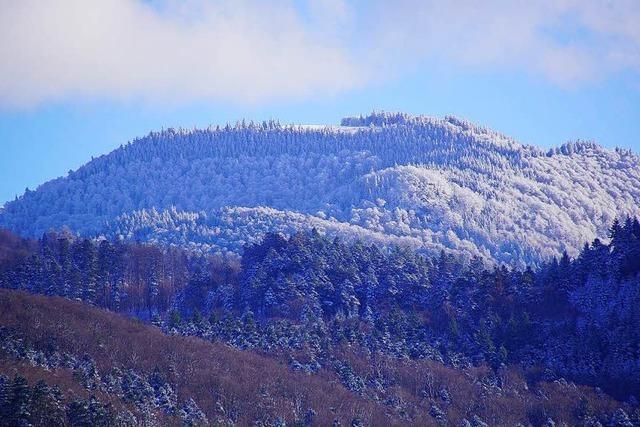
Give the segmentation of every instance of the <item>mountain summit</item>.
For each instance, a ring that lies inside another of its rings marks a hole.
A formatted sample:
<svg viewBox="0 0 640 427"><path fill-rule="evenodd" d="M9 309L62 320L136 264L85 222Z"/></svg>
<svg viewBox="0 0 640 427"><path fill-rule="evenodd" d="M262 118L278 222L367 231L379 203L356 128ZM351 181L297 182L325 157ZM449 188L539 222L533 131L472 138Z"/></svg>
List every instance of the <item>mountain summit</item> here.
<svg viewBox="0 0 640 427"><path fill-rule="evenodd" d="M343 118L340 126L281 125L277 122L247 123L197 130L170 129L152 133L91 161L67 176L50 181L7 204L0 214L0 225L27 236L37 236L52 228L68 227L81 235L102 235L182 245L203 251L235 251L269 231L291 232L311 228L347 239L358 239L383 245L400 244L432 252L446 249L468 257L477 256L518 265L560 255L564 250L575 255L585 241L606 237L608 226L616 216L640 214L640 157L626 150L609 150L590 142L571 142L548 151L522 144L502 134L453 117L435 118L394 113L375 113L368 116Z"/></svg>

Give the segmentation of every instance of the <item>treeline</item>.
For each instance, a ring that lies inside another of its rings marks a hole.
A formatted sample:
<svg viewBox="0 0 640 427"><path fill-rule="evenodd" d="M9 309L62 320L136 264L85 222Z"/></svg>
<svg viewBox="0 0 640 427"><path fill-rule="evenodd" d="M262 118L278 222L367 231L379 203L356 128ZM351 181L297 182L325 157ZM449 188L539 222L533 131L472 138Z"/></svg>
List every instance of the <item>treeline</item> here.
<svg viewBox="0 0 640 427"><path fill-rule="evenodd" d="M149 245L125 244L118 241L79 239L67 233L46 233L35 245L24 243L23 247L30 247L30 251L24 249L21 257L15 257L0 274L0 286L10 289L23 289L33 293L81 300L89 304L117 311L126 312L142 318L147 318L167 310L188 281L194 269L193 261L185 251L161 248ZM1 234L0 239L13 241L17 238L9 234ZM11 259L11 255L0 255L3 258ZM0 250L9 245L1 245Z"/></svg>
<svg viewBox="0 0 640 427"><path fill-rule="evenodd" d="M64 235L47 235L38 242L38 250L0 273L1 286L80 299L96 305L147 318L168 332L197 336L243 348L253 348L280 355L284 354L294 369L313 373L325 367L334 370L346 387L360 394L368 386L353 376L349 367L335 357L336 349L346 344L374 355L441 361L459 368L488 364L496 370L507 364L520 365L532 379L556 380L563 378L601 387L623 400L640 392L640 247L640 224L636 218L613 223L608 244L595 239L573 260L566 255L537 269L488 268L479 258L463 264L444 253L432 259L404 249L382 250L373 245L347 244L312 233L295 235L290 238L268 234L260 244L246 248L240 262L192 256L178 250L104 241L76 240Z"/></svg>

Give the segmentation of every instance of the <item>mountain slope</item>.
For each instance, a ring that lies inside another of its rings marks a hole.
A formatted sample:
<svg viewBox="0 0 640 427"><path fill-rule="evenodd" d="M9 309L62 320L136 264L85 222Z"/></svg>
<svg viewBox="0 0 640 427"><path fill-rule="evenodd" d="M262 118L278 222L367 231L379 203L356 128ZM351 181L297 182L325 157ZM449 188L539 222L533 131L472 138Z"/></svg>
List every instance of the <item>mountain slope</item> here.
<svg viewBox="0 0 640 427"><path fill-rule="evenodd" d="M106 422L99 425L198 425L365 425L369 426L418 425L422 426L459 425L488 425L543 424L548 418L572 425L595 425L586 422L615 420L618 413L628 420L625 410L637 418L634 408L619 402L591 388L561 381L528 383L518 369L504 367L498 375L485 367L457 370L432 361L372 357L349 348L333 350L355 367L345 370L354 380L365 381L377 393L361 393L341 386L342 379L323 369L312 375L292 371L276 359L193 338L163 335L157 328L132 321L116 314L60 298L37 296L2 289L0 293L0 398L5 379L24 377L31 386L41 380L64 391L63 400L96 399L98 403L111 405L109 411L120 418L120 422ZM18 418L12 403L0 399L0 412L8 406L7 416ZM97 425L93 423L34 423L27 410L26 419L36 425ZM0 417L0 425L22 425L8 420ZM37 409L37 402L31 400L29 409Z"/></svg>
<svg viewBox="0 0 640 427"><path fill-rule="evenodd" d="M361 118L347 118L337 127L283 126L273 122L202 130L169 130L151 134L92 161L66 177L53 180L7 204L0 214L0 225L25 235L36 236L50 228L68 227L83 234L120 234L126 237L143 236L151 240L180 242L186 233L215 249L236 250L239 244L217 238L221 234L248 236L274 229L273 222L286 227L329 221L328 232L341 236L355 236L380 243L397 243L399 238L430 251L449 249L467 256L478 255L509 263L536 262L567 251L575 255L584 241L606 236L606 228L617 215L640 213L640 157L627 151L605 149L589 142L569 143L548 152L521 144L501 134L451 117L440 119L383 113ZM166 217L194 218L195 223L181 228L162 228ZM251 221L236 221L228 215L247 219L247 211L238 208L271 208L252 211ZM285 217L298 214L294 222Z"/></svg>
<svg viewBox="0 0 640 427"><path fill-rule="evenodd" d="M123 388L129 382L142 382L156 371L171 385L173 399L177 401L176 406L193 399L211 423L248 425L261 421L266 425L272 425L277 417L292 423L303 417L308 409L315 408L317 422L328 426L336 418L347 424L359 414L365 413L373 425L397 424L399 420L385 417L381 408L348 391L336 382L319 377L295 373L271 359L218 344L191 338L165 336L156 328L137 323L116 314L59 298L49 298L0 289L0 373L11 377L16 373L53 384L57 383L83 397L90 392L121 406L132 405L140 422L140 412L146 412L146 421L160 415L163 408L158 406L152 396L148 399L129 398L133 391L126 389L119 392L110 376L124 375ZM165 425L161 419L147 425ZM82 363L68 362L75 359L91 367L87 370ZM136 381L126 381L129 371ZM79 384L68 381L72 376ZM182 425L174 420L170 425Z"/></svg>

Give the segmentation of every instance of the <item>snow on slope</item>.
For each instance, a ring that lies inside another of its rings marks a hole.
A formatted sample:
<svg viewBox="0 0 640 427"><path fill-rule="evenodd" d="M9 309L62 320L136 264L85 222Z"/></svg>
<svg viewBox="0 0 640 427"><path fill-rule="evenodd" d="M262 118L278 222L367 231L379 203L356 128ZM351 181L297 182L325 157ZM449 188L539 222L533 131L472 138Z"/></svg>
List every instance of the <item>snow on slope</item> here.
<svg viewBox="0 0 640 427"><path fill-rule="evenodd" d="M174 208L158 211L154 208L137 211L120 216L106 227L104 231L106 235L121 237L127 240L140 241L165 245L185 247L201 253L215 253L223 255L240 252L244 245L259 243L265 232L276 232L286 235L291 235L299 231L310 232L314 229L323 235L332 236L351 242L362 241L384 246L391 244L419 250L424 249L423 241L412 237L389 235L364 228L359 226L291 211L282 211L266 207L249 208L236 207L217 209L208 212L180 212Z"/></svg>
<svg viewBox="0 0 640 427"><path fill-rule="evenodd" d="M343 120L340 126L283 126L274 122L189 131L171 129L141 138L93 161L66 177L48 182L8 204L0 216L0 225L35 237L50 228L66 226L82 234L93 235L101 233L169 243L194 245L201 249L232 251L269 229L286 232L314 227L345 238L356 237L380 244L403 244L435 251L446 248L468 256L478 255L509 263L535 262L567 251L573 255L587 240L606 236L607 227L616 216L640 214L640 157L626 150L608 150L590 142L572 142L547 152L523 145L499 133L450 117L442 119L383 113ZM173 217L181 226L172 225L164 216Z"/></svg>

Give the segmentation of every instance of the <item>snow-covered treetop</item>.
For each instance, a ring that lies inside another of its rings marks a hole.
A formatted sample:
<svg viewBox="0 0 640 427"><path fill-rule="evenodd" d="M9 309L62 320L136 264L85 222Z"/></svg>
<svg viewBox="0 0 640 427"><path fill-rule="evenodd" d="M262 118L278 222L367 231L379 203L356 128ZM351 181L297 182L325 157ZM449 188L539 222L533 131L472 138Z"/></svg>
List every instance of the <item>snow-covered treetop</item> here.
<svg viewBox="0 0 640 427"><path fill-rule="evenodd" d="M394 245L398 237L428 250L450 249L467 255L480 255L500 261L518 263L548 258L565 250L575 253L585 241L605 236L607 226L616 216L637 214L640 197L640 162L638 156L626 150L607 150L591 142L572 142L548 151L520 143L499 133L453 117L434 118L396 113L374 113L369 116L343 119L340 126L284 125L276 121L256 123L246 121L203 129L168 129L151 133L93 160L67 176L46 183L7 204L0 214L0 225L26 235L37 236L51 228L68 227L78 233L93 235L106 232L151 236L162 221L158 215L137 215L134 223L125 218L136 211L175 209L174 213L207 212L207 221L181 220L162 231L176 235L166 241L182 242L201 234L209 236L211 247L233 249L239 245L218 242L222 235L239 236L319 222L339 234L350 233L378 243L386 237ZM142 219L147 218L149 230L141 233ZM122 227L112 226L119 218L124 220ZM239 214L238 208L255 209ZM211 215L221 216L212 222Z"/></svg>

